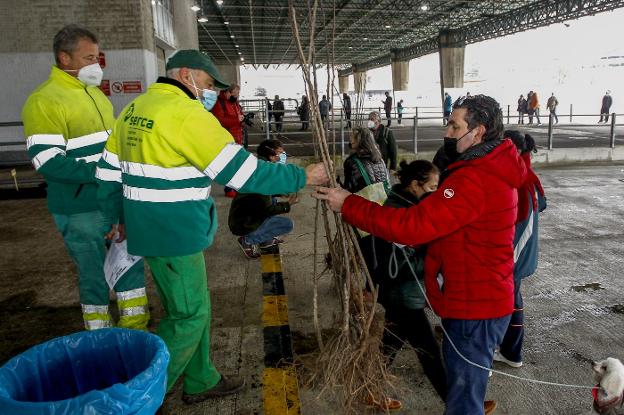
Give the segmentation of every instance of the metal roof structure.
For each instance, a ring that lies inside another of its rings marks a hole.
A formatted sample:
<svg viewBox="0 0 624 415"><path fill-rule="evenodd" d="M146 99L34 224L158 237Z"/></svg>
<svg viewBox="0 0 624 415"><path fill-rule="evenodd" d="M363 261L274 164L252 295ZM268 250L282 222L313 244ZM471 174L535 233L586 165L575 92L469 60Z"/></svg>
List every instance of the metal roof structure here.
<svg viewBox="0 0 624 415"><path fill-rule="evenodd" d="M340 75L349 75L353 70L353 64L359 70L366 70L390 64L391 59L407 60L437 52L440 33L446 33L449 46L460 46L619 8L624 6L623 0L319 0L315 29L316 64L332 62L340 69ZM284 64L298 64L297 50L291 28L287 0L196 0L200 49L207 52L220 64L249 64L253 65ZM309 42L309 6L314 0L293 0L297 11L297 18L304 49Z"/></svg>

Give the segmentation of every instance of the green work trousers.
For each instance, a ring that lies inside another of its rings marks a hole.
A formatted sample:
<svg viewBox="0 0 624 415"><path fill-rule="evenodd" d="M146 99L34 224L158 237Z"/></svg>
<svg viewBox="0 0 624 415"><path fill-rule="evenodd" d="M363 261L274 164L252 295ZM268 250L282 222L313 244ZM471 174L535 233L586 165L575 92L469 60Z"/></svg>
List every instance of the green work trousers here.
<svg viewBox="0 0 624 415"><path fill-rule="evenodd" d="M111 229L111 222L104 217L100 211L93 211L69 215L53 214L53 218L58 229L62 235L68 252L78 269L80 301L83 307L83 315L87 329L101 328L110 326L110 317L108 312L109 298L109 288L104 275L104 263L107 250L104 235ZM121 277L114 287L114 291L118 294L118 305L120 309L120 316L119 326L128 328L141 329L145 330L149 319L149 313L147 309L147 299L145 292L144 266L143 261L139 261Z"/></svg>
<svg viewBox="0 0 624 415"><path fill-rule="evenodd" d="M157 332L168 347L170 358L167 375L167 392L171 389L179 377L184 374L184 391L189 394L201 393L214 387L220 380L221 376L210 359L210 338L211 306L204 257L202 251L187 256L165 257L146 257L151 270L166 314L160 322Z"/></svg>

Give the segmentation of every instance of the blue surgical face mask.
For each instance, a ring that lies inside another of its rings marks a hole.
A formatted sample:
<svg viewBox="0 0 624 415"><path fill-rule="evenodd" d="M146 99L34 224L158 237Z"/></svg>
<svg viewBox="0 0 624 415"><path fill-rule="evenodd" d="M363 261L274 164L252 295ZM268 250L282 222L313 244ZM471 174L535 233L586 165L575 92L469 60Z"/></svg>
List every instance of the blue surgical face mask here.
<svg viewBox="0 0 624 415"><path fill-rule="evenodd" d="M282 164L286 164L287 158L287 154L285 152L281 152L283 153L280 153L278 163Z"/></svg>
<svg viewBox="0 0 624 415"><path fill-rule="evenodd" d="M190 72L192 84L194 88L198 94L197 98L203 105L207 111L210 111L214 106L217 100L218 95L216 91L209 89L201 89L197 88L193 76Z"/></svg>

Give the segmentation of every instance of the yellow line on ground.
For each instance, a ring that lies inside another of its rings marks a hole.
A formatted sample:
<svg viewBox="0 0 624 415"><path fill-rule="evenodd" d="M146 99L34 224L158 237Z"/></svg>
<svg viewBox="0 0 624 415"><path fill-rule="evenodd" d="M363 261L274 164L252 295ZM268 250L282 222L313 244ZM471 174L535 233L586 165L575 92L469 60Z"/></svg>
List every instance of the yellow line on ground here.
<svg viewBox="0 0 624 415"><path fill-rule="evenodd" d="M301 415L301 406L298 391L297 375L294 366L289 366L284 368L265 368L263 372L263 393L264 415Z"/></svg>
<svg viewBox="0 0 624 415"><path fill-rule="evenodd" d="M282 272L282 268L281 257L279 254L262 254L260 260L261 258L261 272L264 273L278 272Z"/></svg>
<svg viewBox="0 0 624 415"><path fill-rule="evenodd" d="M276 296L263 296L263 313L262 318L264 327L288 325L288 306L287 297L284 295L280 295Z"/></svg>

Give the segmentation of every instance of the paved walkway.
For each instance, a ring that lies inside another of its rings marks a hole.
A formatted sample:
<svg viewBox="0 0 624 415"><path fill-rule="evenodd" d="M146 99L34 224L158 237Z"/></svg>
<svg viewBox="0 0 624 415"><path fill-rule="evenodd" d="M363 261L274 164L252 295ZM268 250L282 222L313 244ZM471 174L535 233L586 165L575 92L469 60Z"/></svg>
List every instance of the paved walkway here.
<svg viewBox="0 0 624 415"><path fill-rule="evenodd" d="M624 279L621 271L624 267L623 245L624 215L624 165L539 169L548 198L549 207L542 217L539 271L524 284L527 335L524 366L520 369L497 368L526 377L558 382L591 385L592 377L589 361L610 356L624 358ZM80 329L80 318L74 270L42 199L0 201L3 220L0 224L0 267L3 271L0 292L3 324L0 329L0 362L36 343ZM249 387L237 396L193 406L178 406L179 414L262 414L262 372L264 368L263 330L262 326L263 294L260 261L246 260L225 224L230 200L222 196L222 190L217 185L213 189L221 225L214 246L205 251L213 306L213 357L218 367L225 371L246 376ZM312 335L312 266L315 259L322 268L325 242L321 231L319 257L313 258L314 202L306 190L290 215L296 222L295 229L281 248L284 282L288 299L288 311L296 352L304 349L303 340ZM547 414L587 414L591 407L590 391L565 389L534 385L495 374L491 379L488 397L499 402L498 414L520 415ZM398 379L399 393L405 404L404 414L441 414L443 408L423 374L413 352L406 349L401 352L392 368ZM320 292L323 326L329 327L338 310L331 281L327 277L321 280ZM315 398L315 392L301 387L302 414L339 414L337 407ZM163 314L150 278L148 289L153 316L157 318Z"/></svg>

